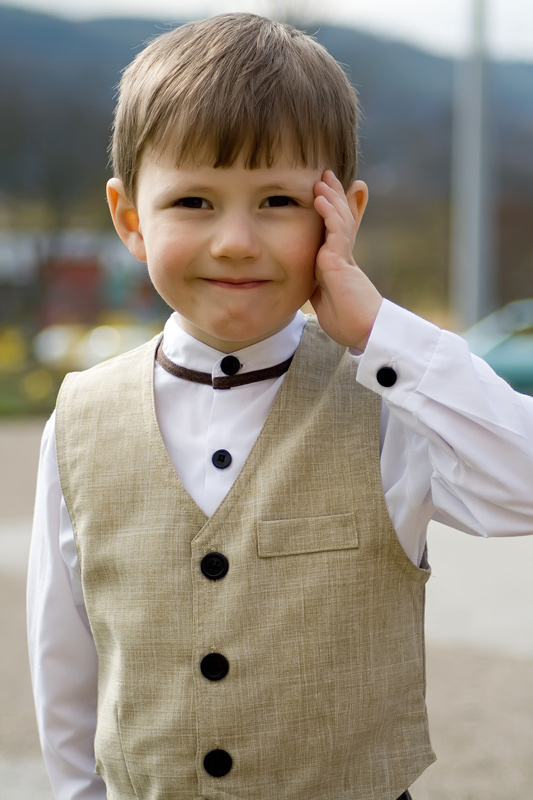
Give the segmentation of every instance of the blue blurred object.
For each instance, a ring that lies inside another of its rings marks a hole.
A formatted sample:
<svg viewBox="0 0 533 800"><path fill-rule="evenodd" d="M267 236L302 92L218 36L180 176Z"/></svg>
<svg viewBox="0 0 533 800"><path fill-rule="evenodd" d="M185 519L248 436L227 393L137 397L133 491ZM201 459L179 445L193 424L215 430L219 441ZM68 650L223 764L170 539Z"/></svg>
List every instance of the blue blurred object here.
<svg viewBox="0 0 533 800"><path fill-rule="evenodd" d="M533 299L526 299L513 302L494 312L467 330L463 335L473 352L483 358L494 370L499 375L518 391L522 393L533 395Z"/></svg>

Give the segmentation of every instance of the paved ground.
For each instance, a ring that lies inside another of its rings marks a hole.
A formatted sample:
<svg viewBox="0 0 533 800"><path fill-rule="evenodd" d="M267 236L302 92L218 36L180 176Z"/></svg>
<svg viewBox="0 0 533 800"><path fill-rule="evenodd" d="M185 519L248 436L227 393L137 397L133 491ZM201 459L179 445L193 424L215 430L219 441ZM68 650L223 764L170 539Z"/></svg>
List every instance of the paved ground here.
<svg viewBox="0 0 533 800"><path fill-rule="evenodd" d="M434 574L428 590L428 702L433 742L439 759L413 787L413 800L533 800L533 583L530 578L533 561L533 539L483 542L436 526L431 530L430 553ZM0 673L0 797L10 800L52 800L39 752L29 684L24 627L24 596L25 570L41 421L20 423L0 422L0 635L3 643Z"/></svg>
<svg viewBox="0 0 533 800"><path fill-rule="evenodd" d="M24 422L0 422L0 638L3 643L0 666L0 796L6 800L52 800L52 795L41 759L31 695L25 636L25 573L40 435L43 427L41 419Z"/></svg>

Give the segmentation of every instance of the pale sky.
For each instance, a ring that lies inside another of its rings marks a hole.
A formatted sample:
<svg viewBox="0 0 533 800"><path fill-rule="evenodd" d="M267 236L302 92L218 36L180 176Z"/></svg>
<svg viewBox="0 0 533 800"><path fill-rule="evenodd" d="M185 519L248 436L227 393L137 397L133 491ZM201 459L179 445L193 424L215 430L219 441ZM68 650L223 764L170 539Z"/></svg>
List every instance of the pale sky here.
<svg viewBox="0 0 533 800"><path fill-rule="evenodd" d="M408 41L439 53L454 54L464 52L470 36L473 0L336 0L335 4L323 0L196 0L195 4L187 0L0 0L6 4L57 14L73 19L84 19L102 16L143 16L168 22L184 18L197 18L226 11L250 11L276 17L276 9L302 7L310 10L313 20L348 24ZM533 61L533 0L485 0L486 38L489 50L494 56ZM312 10L326 7L326 12L319 15Z"/></svg>

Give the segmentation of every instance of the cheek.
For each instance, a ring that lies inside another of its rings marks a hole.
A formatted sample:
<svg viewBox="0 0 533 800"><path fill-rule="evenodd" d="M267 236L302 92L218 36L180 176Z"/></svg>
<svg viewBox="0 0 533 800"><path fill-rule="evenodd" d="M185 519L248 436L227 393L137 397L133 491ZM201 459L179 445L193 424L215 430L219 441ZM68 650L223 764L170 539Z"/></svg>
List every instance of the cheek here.
<svg viewBox="0 0 533 800"><path fill-rule="evenodd" d="M187 267L194 255L194 250L189 239L185 236L165 236L161 235L152 238L148 241L146 247L148 268L150 273L164 280L166 275L170 278L184 275Z"/></svg>
<svg viewBox="0 0 533 800"><path fill-rule="evenodd" d="M292 241L285 249L285 258L291 270L295 273L303 280L314 280L314 273L316 258L318 252L323 243L324 235L322 225L316 225L306 231L303 235Z"/></svg>
<svg viewBox="0 0 533 800"><path fill-rule="evenodd" d="M308 224L307 229L303 238L306 251L308 257L315 261L318 251L323 244L325 239L325 225L323 220L317 212L313 212L312 221Z"/></svg>

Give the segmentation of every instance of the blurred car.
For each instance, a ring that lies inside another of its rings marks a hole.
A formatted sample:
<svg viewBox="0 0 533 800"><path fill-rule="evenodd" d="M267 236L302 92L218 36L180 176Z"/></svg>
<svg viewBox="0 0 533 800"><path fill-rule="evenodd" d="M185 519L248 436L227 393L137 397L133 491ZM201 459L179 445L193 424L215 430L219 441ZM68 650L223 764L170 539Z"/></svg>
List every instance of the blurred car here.
<svg viewBox="0 0 533 800"><path fill-rule="evenodd" d="M491 314L474 325L463 334L473 352L483 358L494 370L499 375L518 391L522 393L533 395L533 299L524 299L509 304Z"/></svg>

